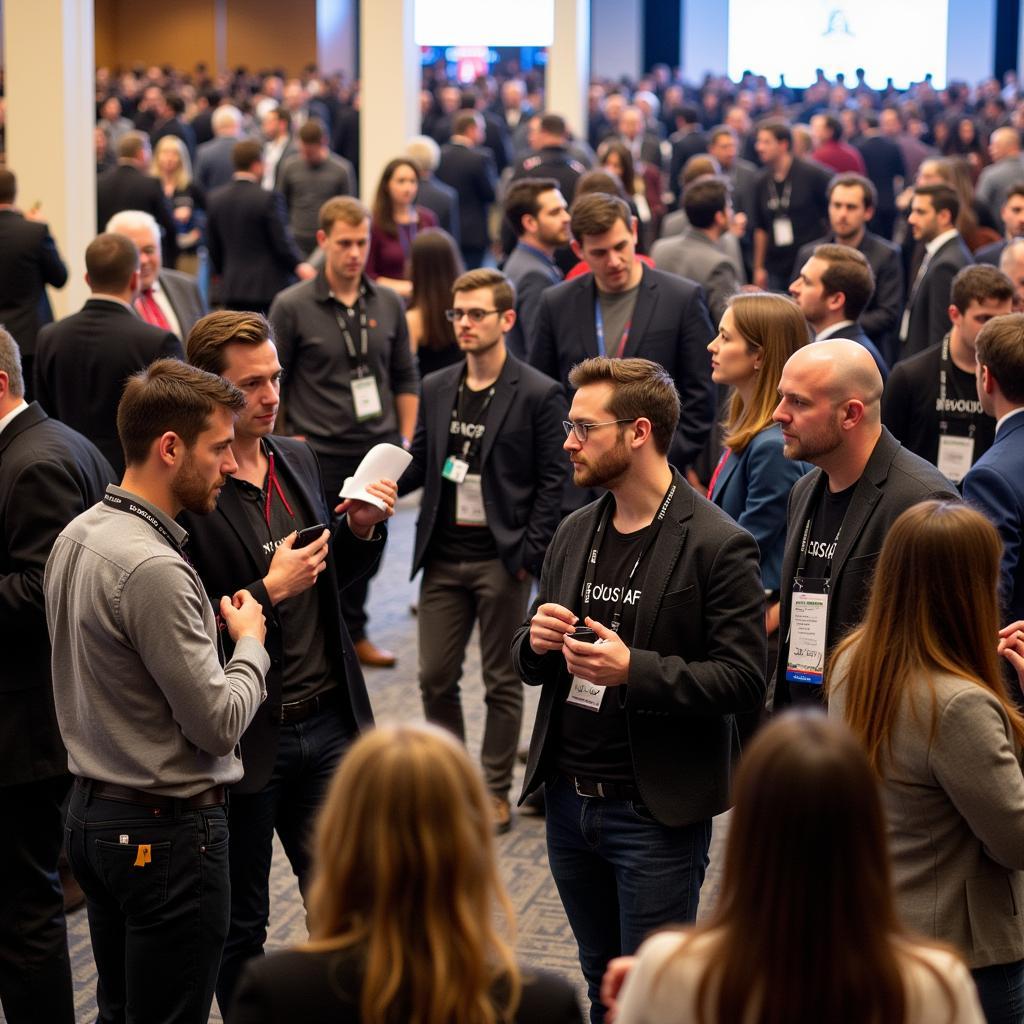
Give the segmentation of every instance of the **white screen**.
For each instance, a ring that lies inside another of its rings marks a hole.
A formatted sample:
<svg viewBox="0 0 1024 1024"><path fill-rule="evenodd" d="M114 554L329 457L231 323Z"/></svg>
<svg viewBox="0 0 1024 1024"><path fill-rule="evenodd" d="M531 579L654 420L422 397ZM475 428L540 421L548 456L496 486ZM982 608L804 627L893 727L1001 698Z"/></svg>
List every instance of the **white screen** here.
<svg viewBox="0 0 1024 1024"><path fill-rule="evenodd" d="M900 89L930 73L937 88L945 87L947 46L948 0L771 0L729 0L728 49L728 73L736 81L746 69L766 76L770 84L777 86L780 72L791 86L806 87L815 81L815 69L820 67L831 80L837 72L844 72L848 85L855 82L855 68L865 68L867 84L881 89L889 76Z"/></svg>
<svg viewBox="0 0 1024 1024"><path fill-rule="evenodd" d="M415 44L422 46L550 46L553 40L554 0L517 0L507 3L496 0L415 0Z"/></svg>

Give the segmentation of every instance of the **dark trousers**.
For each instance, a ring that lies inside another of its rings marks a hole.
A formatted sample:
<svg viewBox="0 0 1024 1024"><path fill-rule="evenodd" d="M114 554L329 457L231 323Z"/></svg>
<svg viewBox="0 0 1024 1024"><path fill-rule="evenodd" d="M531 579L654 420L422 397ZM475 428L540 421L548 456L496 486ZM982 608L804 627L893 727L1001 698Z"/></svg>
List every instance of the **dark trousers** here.
<svg viewBox="0 0 1024 1024"><path fill-rule="evenodd" d="M216 978L229 917L228 830L226 807L162 809L93 797L88 783L76 782L67 817L68 852L72 869L86 896L91 941L98 975L97 990L98 1022L108 1024L206 1024L212 1003Z"/></svg>
<svg viewBox="0 0 1024 1024"><path fill-rule="evenodd" d="M560 776L548 781L545 788L547 846L550 869L578 946L581 966L587 982L592 1024L604 1022L605 1009L599 998L600 984L609 959L633 953L650 931L666 925L692 923L696 917L700 889L707 866L712 824L708 819L675 829L656 822L644 806L632 801L581 797L568 780Z"/></svg>
<svg viewBox="0 0 1024 1024"><path fill-rule="evenodd" d="M56 864L65 838L61 804L70 781L67 775L0 788L0 819L4 822L5 834L0 846L0 1000L8 1024L74 1024L73 994L62 893Z"/></svg>
<svg viewBox="0 0 1024 1024"><path fill-rule="evenodd" d="M228 1016L239 975L248 959L263 955L270 910L269 880L272 856L272 838L276 829L303 895L310 875L311 859L309 844L312 826L332 776L352 736L337 706L329 706L302 722L280 726L278 749L272 776L260 793L231 795L229 814L230 834L231 921L217 979L217 1000L223 1016Z"/></svg>
<svg viewBox="0 0 1024 1024"><path fill-rule="evenodd" d="M987 1024L1020 1024L1024 1019L1024 960L972 969L971 973L976 986Z"/></svg>

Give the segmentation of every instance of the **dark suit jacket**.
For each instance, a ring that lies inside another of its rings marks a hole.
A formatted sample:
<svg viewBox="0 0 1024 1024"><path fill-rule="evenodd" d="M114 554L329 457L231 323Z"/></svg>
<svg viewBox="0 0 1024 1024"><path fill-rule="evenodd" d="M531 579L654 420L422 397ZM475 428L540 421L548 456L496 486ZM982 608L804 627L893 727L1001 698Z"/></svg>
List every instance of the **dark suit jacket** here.
<svg viewBox="0 0 1024 1024"><path fill-rule="evenodd" d="M72 519L100 500L108 483L116 481L112 467L86 438L54 419L49 419L38 403L32 403L0 433L0 609L0 639L4 652L0 677L0 787L67 773L67 759L55 718L51 683L50 646L45 615L42 584L45 565L56 537Z"/></svg>
<svg viewBox="0 0 1024 1024"><path fill-rule="evenodd" d="M176 240L177 228L173 219L171 208L164 194L160 181L145 174L136 167L129 164L119 164L98 176L97 183L97 210L98 232L104 232L108 222L113 215L124 210L140 210L151 214L160 226L162 233L162 256L164 265L173 267L177 259L178 251Z"/></svg>
<svg viewBox="0 0 1024 1024"><path fill-rule="evenodd" d="M699 496L676 470L676 491L652 551L647 556L626 684L604 699L618 699L626 710L634 772L643 802L662 825L681 826L717 815L728 808L736 714L761 708L765 693L764 596L759 572L757 547L750 535L710 502ZM556 771L560 710L569 691L570 677L561 651L537 656L529 645L529 620L518 629L511 647L516 669L527 684L543 686L531 741L522 800ZM573 513L561 523L548 551L531 617L542 602L554 602L578 612L586 562L600 517L613 498L609 494Z"/></svg>
<svg viewBox="0 0 1024 1024"><path fill-rule="evenodd" d="M862 325L859 321L828 335L828 339L844 339L856 341L868 350L878 369L884 383L887 379L890 371L889 365L875 344L862 329Z"/></svg>
<svg viewBox="0 0 1024 1024"><path fill-rule="evenodd" d="M983 246L973 254L975 263L980 264L988 264L994 266L999 267L1003 251L1007 244L1006 239Z"/></svg>
<svg viewBox="0 0 1024 1024"><path fill-rule="evenodd" d="M197 186L207 195L214 190L231 182L235 170L233 162L233 149L239 138L219 136L204 143L198 147L194 178Z"/></svg>
<svg viewBox="0 0 1024 1024"><path fill-rule="evenodd" d="M696 283L645 266L624 356L641 357L660 363L674 379L682 402L680 421L669 455L673 465L684 469L698 457L710 432L715 412L715 400L710 377L710 363L706 347L714 335L702 290ZM591 273L547 289L541 297L534 340L528 362L568 388L568 374L573 365L586 358L598 355L595 320L596 286Z"/></svg>
<svg viewBox="0 0 1024 1024"><path fill-rule="evenodd" d="M208 202L208 243L211 262L222 278L222 294L227 305L233 302L269 305L276 294L295 281L294 269L303 259L288 226L284 200L280 193L266 191L255 181L237 179L211 193Z"/></svg>
<svg viewBox="0 0 1024 1024"><path fill-rule="evenodd" d="M265 646L272 663L266 681L268 696L240 740L245 775L233 790L251 794L263 788L271 774L277 753L282 686L283 647L280 622L262 581L265 573L260 540L254 533L236 488L228 486L222 491L216 510L207 517L184 512L178 518L189 534L187 550L216 609L222 596L247 588L263 607L267 628ZM341 614L338 590L369 572L381 557L387 530L380 525L373 541L360 541L342 521L334 531L327 567L316 585L320 607L320 622L332 664L343 668L349 701L342 712L351 731L373 726L373 717L361 669ZM298 497L297 519L303 527L332 521L322 490L318 461L307 444L290 438L270 437L265 440L275 459L275 469L284 479L287 487ZM226 632L222 634L227 659L234 647Z"/></svg>
<svg viewBox="0 0 1024 1024"><path fill-rule="evenodd" d="M496 170L493 158L487 150L470 148L461 144L449 143L442 146L441 159L435 176L457 192L459 205L460 244L467 249L483 249L489 244L489 236L487 219L489 206L496 198Z"/></svg>
<svg viewBox="0 0 1024 1024"><path fill-rule="evenodd" d="M459 195L454 189L433 177L420 181L416 202L430 210L437 216L440 227L450 235L458 246L461 242L459 215Z"/></svg>
<svg viewBox="0 0 1024 1024"><path fill-rule="evenodd" d="M0 321L18 343L22 355L32 355L35 351L36 338L40 325L40 310L46 284L61 288L67 281L68 273L46 224L26 219L20 212L0 209Z"/></svg>
<svg viewBox="0 0 1024 1024"><path fill-rule="evenodd" d="M561 448L564 435L561 424L566 414L564 394L555 382L509 355L498 377L495 394L486 413L486 428L481 445L481 480L488 523L500 557L507 570L513 575L523 568L538 576L548 544L558 524L567 457ZM416 532L412 576L423 566L442 501L442 469L448 452L449 424L465 365L459 363L428 375L423 381L417 426L411 451L414 459L400 480L400 494L423 486L424 492Z"/></svg>
<svg viewBox="0 0 1024 1024"><path fill-rule="evenodd" d="M536 324L541 294L548 288L561 282L563 278L561 270L553 263L545 259L542 254L531 248L517 244L506 261L502 269L514 286L516 294L516 323L505 339L509 349L517 358L525 360L536 332Z"/></svg>
<svg viewBox="0 0 1024 1024"><path fill-rule="evenodd" d="M916 503L933 498L959 499L959 492L934 466L907 450L884 428L852 496L832 562L830 594L827 611L827 650L832 652L841 638L859 623L868 597L872 575L884 540L897 517ZM828 477L817 468L800 479L791 490L788 511L788 529L783 563L778 654L775 699L776 707L789 704L793 700L785 677L791 610L792 584L798 561L802 534L808 519L813 514Z"/></svg>
<svg viewBox="0 0 1024 1024"><path fill-rule="evenodd" d="M190 275L165 268L160 272L158 280L178 320L181 330L181 339L183 346L195 322L207 313L196 279Z"/></svg>
<svg viewBox="0 0 1024 1024"><path fill-rule="evenodd" d="M1003 554L1001 562L1001 588L1005 624L1024 619L1024 562L1021 557L1024 540L1024 413L1017 413L997 430L994 443L978 460L963 479L964 498L985 513L998 529L1003 542Z"/></svg>
<svg viewBox="0 0 1024 1024"><path fill-rule="evenodd" d="M88 437L102 452L120 477L124 469L124 457L116 428L116 413L125 381L133 373L146 367L156 359L167 357L184 358L182 344L176 335L145 323L131 310L115 301L93 298L88 300L82 310L42 329L39 333L35 366L35 391L38 401L50 414Z"/></svg>
<svg viewBox="0 0 1024 1024"><path fill-rule="evenodd" d="M951 325L948 313L952 280L960 269L974 262L970 252L960 235L948 240L933 256L917 288L912 290L908 302L910 315L907 339L902 346L901 359L913 355L940 341Z"/></svg>

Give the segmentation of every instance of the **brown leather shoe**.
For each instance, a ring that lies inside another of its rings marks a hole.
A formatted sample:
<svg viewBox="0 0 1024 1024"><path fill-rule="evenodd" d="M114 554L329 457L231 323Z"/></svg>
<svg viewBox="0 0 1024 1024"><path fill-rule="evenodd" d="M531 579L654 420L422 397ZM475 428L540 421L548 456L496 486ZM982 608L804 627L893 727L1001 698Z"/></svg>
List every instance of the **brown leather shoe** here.
<svg viewBox="0 0 1024 1024"><path fill-rule="evenodd" d="M395 666L397 661L396 655L390 651L376 647L369 639L365 637L355 642L354 649L361 664L370 667L391 668Z"/></svg>
<svg viewBox="0 0 1024 1024"><path fill-rule="evenodd" d="M510 804L508 800L491 794L492 819L494 824L494 830L496 835L500 835L509 832L512 824Z"/></svg>

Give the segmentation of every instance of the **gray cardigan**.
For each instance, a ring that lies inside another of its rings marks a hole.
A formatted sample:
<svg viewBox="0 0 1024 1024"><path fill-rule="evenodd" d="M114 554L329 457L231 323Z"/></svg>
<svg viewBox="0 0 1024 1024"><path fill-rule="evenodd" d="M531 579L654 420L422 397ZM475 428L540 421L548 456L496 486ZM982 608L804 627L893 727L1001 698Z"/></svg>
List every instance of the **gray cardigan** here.
<svg viewBox="0 0 1024 1024"><path fill-rule="evenodd" d="M1004 709L990 692L975 683L948 674L936 675L935 733L931 740L932 716L925 682L909 685L894 728L892 750L882 787L893 867L897 907L906 926L920 935L954 944L972 969L1024 959L1024 779L1020 752ZM845 658L838 661L831 685L828 716L845 719Z"/></svg>

